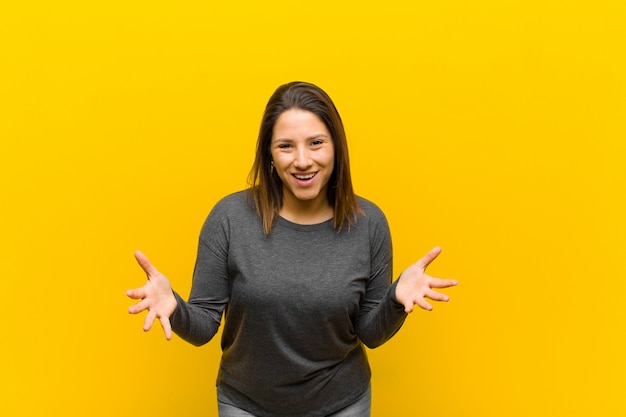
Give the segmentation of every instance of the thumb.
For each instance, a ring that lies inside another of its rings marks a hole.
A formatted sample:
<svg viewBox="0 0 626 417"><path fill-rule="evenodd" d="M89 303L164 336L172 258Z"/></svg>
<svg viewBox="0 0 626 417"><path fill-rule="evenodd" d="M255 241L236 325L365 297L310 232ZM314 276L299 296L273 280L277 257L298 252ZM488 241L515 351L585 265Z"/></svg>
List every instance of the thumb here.
<svg viewBox="0 0 626 417"><path fill-rule="evenodd" d="M411 303L407 303L403 304L404 306L404 310L407 314L411 313L414 309L414 305L411 301Z"/></svg>
<svg viewBox="0 0 626 417"><path fill-rule="evenodd" d="M441 247L437 246L432 249L422 258L415 264L421 269L425 270L433 260L437 258L437 257L441 252L442 251Z"/></svg>
<svg viewBox="0 0 626 417"><path fill-rule="evenodd" d="M157 274L158 274L158 270L154 267L148 259L141 251L137 250L136 250L134 254L136 259L138 263L148 276L149 277L153 276Z"/></svg>

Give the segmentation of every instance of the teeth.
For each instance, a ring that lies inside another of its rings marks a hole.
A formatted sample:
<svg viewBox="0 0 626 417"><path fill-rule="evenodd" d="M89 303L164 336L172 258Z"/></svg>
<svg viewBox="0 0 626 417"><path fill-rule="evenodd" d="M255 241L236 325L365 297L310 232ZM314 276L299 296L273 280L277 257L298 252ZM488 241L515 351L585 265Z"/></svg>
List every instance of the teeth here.
<svg viewBox="0 0 626 417"><path fill-rule="evenodd" d="M312 178L316 175L315 174L301 175L295 175L294 173L294 176L298 179L303 180L307 180Z"/></svg>

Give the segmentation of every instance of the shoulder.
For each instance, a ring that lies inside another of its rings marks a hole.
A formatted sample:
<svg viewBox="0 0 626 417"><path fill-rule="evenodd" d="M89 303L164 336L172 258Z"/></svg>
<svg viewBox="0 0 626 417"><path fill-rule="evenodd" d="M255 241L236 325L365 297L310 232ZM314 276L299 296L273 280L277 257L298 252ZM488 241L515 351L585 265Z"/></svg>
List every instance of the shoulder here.
<svg viewBox="0 0 626 417"><path fill-rule="evenodd" d="M207 219L207 223L220 223L222 224L239 223L251 221L258 217L254 208L251 195L247 190L243 190L228 195L220 199L214 206L210 212Z"/></svg>
<svg viewBox="0 0 626 417"><path fill-rule="evenodd" d="M367 229L371 239L372 238L376 239L381 236L386 236L390 234L389 224L385 215L379 206L371 201L357 195L357 201L362 212L358 216L356 226L360 229Z"/></svg>
<svg viewBox="0 0 626 417"><path fill-rule="evenodd" d="M241 190L228 195L220 199L215 205L212 211L215 212L239 212L243 207L253 211L252 199L249 190Z"/></svg>
<svg viewBox="0 0 626 417"><path fill-rule="evenodd" d="M378 205L369 200L359 196L357 196L357 201L363 213L359 218L360 222L362 216L363 217L372 221L382 221L386 223L386 219L385 215Z"/></svg>
<svg viewBox="0 0 626 417"><path fill-rule="evenodd" d="M366 231L371 247L373 252L379 254L390 254L391 248L391 235L389 225L386 216L379 206L371 201L357 195L357 200L362 212L358 217L356 226L360 230Z"/></svg>

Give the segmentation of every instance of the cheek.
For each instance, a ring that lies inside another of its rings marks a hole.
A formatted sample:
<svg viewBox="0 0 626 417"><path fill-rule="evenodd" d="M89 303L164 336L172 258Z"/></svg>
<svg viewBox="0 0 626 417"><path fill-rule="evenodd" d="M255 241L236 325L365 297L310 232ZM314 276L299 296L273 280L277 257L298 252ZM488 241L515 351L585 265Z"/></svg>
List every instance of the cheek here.
<svg viewBox="0 0 626 417"><path fill-rule="evenodd" d="M334 152L331 152L329 156L328 157L327 161L328 167L329 165L334 172L335 163Z"/></svg>
<svg viewBox="0 0 626 417"><path fill-rule="evenodd" d="M276 155L272 155L275 169L281 171L285 169L289 166L289 162L287 158L286 159L284 155L278 154L274 154Z"/></svg>

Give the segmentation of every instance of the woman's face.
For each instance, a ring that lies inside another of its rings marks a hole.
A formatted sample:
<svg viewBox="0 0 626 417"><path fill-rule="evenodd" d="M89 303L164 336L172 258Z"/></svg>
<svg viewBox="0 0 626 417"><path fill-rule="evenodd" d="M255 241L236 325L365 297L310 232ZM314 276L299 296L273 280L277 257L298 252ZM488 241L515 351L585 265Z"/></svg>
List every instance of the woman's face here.
<svg viewBox="0 0 626 417"><path fill-rule="evenodd" d="M274 125L271 146L271 153L274 167L283 184L283 204L286 206L292 203L300 204L306 202L314 205L327 203L327 187L334 168L334 151L333 140L326 126L318 116L309 111L298 109L289 109L281 114Z"/></svg>

